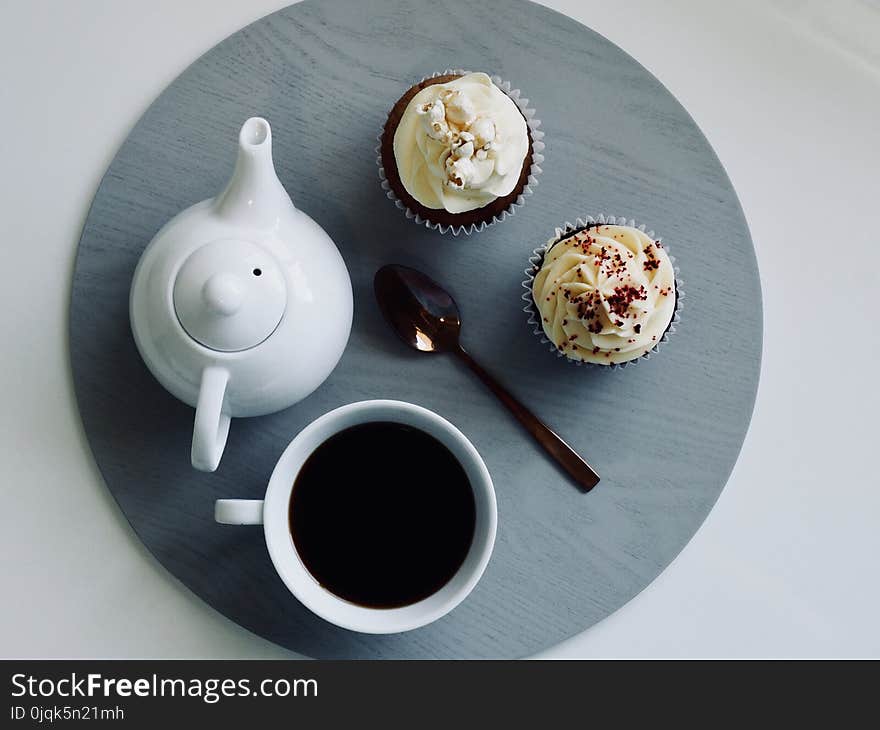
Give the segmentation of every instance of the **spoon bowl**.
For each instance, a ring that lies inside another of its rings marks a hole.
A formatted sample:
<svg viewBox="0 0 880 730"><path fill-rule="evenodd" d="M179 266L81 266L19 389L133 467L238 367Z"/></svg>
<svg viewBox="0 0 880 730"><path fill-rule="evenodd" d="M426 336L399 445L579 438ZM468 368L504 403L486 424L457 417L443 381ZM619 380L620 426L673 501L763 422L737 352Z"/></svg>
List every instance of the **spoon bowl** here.
<svg viewBox="0 0 880 730"><path fill-rule="evenodd" d="M451 352L458 348L461 323L458 307L453 298L435 282L426 275L414 269L399 265L387 265L378 270L374 279L374 289L382 314L402 340L411 347L423 352Z"/></svg>

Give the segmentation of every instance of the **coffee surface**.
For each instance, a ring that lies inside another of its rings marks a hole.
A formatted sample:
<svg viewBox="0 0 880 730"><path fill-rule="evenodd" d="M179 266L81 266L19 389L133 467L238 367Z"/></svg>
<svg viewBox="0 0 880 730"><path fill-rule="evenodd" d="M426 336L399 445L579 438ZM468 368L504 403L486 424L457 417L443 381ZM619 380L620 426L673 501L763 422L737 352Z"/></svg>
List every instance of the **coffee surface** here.
<svg viewBox="0 0 880 730"><path fill-rule="evenodd" d="M458 570L470 549L475 527L475 503L471 486L463 467L444 444L419 429L391 422L374 422L351 427L330 437L309 456L295 480L289 507L290 530L296 548L307 569L320 584L341 598L369 607L390 608L412 604L431 595L444 586Z"/></svg>

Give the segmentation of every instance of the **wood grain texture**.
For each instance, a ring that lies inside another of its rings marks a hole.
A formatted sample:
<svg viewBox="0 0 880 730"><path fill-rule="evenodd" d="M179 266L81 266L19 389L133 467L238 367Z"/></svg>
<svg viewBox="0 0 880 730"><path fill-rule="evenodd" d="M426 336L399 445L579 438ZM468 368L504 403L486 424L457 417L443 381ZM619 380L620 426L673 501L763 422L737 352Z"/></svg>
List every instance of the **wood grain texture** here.
<svg viewBox="0 0 880 730"><path fill-rule="evenodd" d="M566 17L525 1L307 0L243 28L195 62L152 104L123 145L100 185L80 241L71 302L71 352L76 391L86 431L105 481L140 538L168 570L217 610L263 637L313 657L520 657L545 648L603 619L643 589L681 550L711 510L737 457L751 415L761 362L761 294L754 252L735 193L713 151L686 112L650 73L608 41ZM276 168L296 204L322 224L338 244L354 279L355 321L349 348L328 381L304 402L271 417L234 420L224 460L216 474L199 474L188 465L193 411L163 391L140 361L129 330L127 304L132 272L143 249L164 222L184 207L218 193L233 170L237 129L253 114L272 122ZM476 591L450 615L430 626L404 635L376 637L341 631L310 614L289 594L271 566L260 529L215 526L211 514L216 497L261 498L274 462L297 431L319 415L345 402L376 397L406 399L437 411L462 429L482 453L497 486L500 528L494 556ZM546 132L545 170L535 194L512 219L473 237L454 240L414 226L386 199L378 184L373 146L388 109L407 87L427 74L453 66L484 70L511 80L531 99ZM600 212L633 217L655 229L676 257L687 294L679 330L659 355L632 368L613 372L575 367L549 354L527 327L519 298L528 255L567 219ZM388 261L413 265L447 286L463 309L463 344L597 468L603 482L588 495L579 494L474 377L453 358L425 356L407 350L384 323L372 298L372 275Z"/></svg>

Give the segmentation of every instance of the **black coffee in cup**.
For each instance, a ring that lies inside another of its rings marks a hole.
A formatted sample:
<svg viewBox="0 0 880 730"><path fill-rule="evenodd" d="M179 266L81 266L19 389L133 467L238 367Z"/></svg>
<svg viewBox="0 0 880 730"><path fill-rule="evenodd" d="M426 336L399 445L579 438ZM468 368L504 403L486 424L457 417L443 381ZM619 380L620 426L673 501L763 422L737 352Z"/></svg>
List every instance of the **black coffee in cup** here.
<svg viewBox="0 0 880 730"><path fill-rule="evenodd" d="M330 437L308 457L295 479L289 506L289 523L294 545L306 568L323 587L343 599L371 608L395 608L418 602L439 590L454 576L466 558L474 536L476 513L473 491L465 470L445 444L418 428L391 422L375 422L352 426Z"/></svg>

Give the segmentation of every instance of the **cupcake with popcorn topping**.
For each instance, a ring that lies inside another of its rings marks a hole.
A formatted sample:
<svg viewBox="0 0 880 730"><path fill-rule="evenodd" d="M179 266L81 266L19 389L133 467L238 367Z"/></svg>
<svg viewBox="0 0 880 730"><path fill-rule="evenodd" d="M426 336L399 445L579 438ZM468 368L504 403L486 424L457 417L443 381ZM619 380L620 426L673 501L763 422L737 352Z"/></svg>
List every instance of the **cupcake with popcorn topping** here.
<svg viewBox="0 0 880 730"><path fill-rule="evenodd" d="M447 72L423 80L408 90L391 109L379 139L378 162L383 186L388 196L415 221L443 232L472 233L503 220L521 204L537 182L544 147L538 121L519 91L510 89L510 84L482 73Z"/></svg>
<svg viewBox="0 0 880 730"><path fill-rule="evenodd" d="M659 240L632 221L599 215L598 219L589 218L557 230L556 236L534 252L523 286L528 290L523 296L536 334L556 352L574 362L608 366L623 365L648 356L673 332L682 295L677 282L673 261Z"/></svg>

